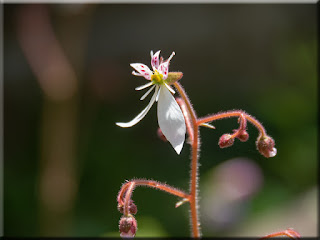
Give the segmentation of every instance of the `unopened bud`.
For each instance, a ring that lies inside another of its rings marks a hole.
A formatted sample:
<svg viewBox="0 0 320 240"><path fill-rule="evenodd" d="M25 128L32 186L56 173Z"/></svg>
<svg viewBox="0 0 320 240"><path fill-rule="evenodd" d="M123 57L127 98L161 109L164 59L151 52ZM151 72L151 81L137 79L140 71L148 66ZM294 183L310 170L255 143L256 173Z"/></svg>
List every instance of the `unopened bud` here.
<svg viewBox="0 0 320 240"><path fill-rule="evenodd" d="M132 202L129 206L129 213L133 214L134 216L137 212L137 206Z"/></svg>
<svg viewBox="0 0 320 240"><path fill-rule="evenodd" d="M277 153L277 149L274 147L275 143L273 139L271 137L267 136L262 136L260 135L257 140L256 143L257 148L260 153L264 156L268 158L270 157L274 157Z"/></svg>
<svg viewBox="0 0 320 240"><path fill-rule="evenodd" d="M229 134L225 134L220 137L218 145L221 147L219 148L224 148L232 146L234 142L234 138Z"/></svg>
<svg viewBox="0 0 320 240"><path fill-rule="evenodd" d="M137 207L134 203L133 200L130 200L129 205L129 213L135 215L137 212ZM118 204L118 206L117 207L119 212L122 213L124 212L124 205L122 204Z"/></svg>
<svg viewBox="0 0 320 240"><path fill-rule="evenodd" d="M167 142L167 139L160 128L158 128L157 133L158 136L162 141Z"/></svg>
<svg viewBox="0 0 320 240"><path fill-rule="evenodd" d="M134 237L136 233L137 229L137 223L136 219L132 216L131 215L126 217L124 216L122 216L119 222L119 226L120 236L123 237Z"/></svg>
<svg viewBox="0 0 320 240"><path fill-rule="evenodd" d="M248 140L249 136L249 135L246 130L241 130L238 136L236 137L242 142L246 142Z"/></svg>

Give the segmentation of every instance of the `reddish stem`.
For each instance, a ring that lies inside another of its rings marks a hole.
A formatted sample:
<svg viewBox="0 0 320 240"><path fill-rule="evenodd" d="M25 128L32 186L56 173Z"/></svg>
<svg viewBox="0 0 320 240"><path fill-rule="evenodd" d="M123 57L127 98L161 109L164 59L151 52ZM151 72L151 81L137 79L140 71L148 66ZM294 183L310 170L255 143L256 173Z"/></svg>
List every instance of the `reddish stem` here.
<svg viewBox="0 0 320 240"><path fill-rule="evenodd" d="M191 143L192 143L194 138L193 133L192 121L191 121L189 112L187 106L185 102L182 98L176 98L176 100L179 105L181 109L185 119L187 132L189 136L190 142Z"/></svg>
<svg viewBox="0 0 320 240"><path fill-rule="evenodd" d="M135 182L130 182L127 190L126 193L124 204L124 215L127 216L129 215L129 204L131 197L133 191L135 186Z"/></svg>
<svg viewBox="0 0 320 240"><path fill-rule="evenodd" d="M211 121L222 119L224 118L237 117L241 116L248 120L250 122L258 129L262 136L266 136L266 132L264 128L260 122L256 119L250 115L241 110L232 110L234 111L230 111L214 114L206 117L200 118L197 121L197 125L199 126L204 123L213 122Z"/></svg>
<svg viewBox="0 0 320 240"><path fill-rule="evenodd" d="M265 236L259 239L259 240L271 238L275 237L286 236L293 239L300 239L301 237L301 235L297 232L290 228L289 229L282 231L273 233Z"/></svg>
<svg viewBox="0 0 320 240"><path fill-rule="evenodd" d="M244 130L246 130L247 124L246 118L245 117L243 113L242 113L239 118L239 126L240 124L239 129Z"/></svg>
<svg viewBox="0 0 320 240"><path fill-rule="evenodd" d="M185 91L181 85L180 83L176 82L174 84L175 87L178 91L180 95L184 101L189 113L191 117L192 125L195 126L196 126L197 121L197 117L195 112L189 99Z"/></svg>
<svg viewBox="0 0 320 240"><path fill-rule="evenodd" d="M235 131L234 134L231 135L232 138L235 138L239 136L242 132L243 131L245 131L247 127L247 121L243 113L240 116L238 122L239 120L239 128L237 130L233 130Z"/></svg>

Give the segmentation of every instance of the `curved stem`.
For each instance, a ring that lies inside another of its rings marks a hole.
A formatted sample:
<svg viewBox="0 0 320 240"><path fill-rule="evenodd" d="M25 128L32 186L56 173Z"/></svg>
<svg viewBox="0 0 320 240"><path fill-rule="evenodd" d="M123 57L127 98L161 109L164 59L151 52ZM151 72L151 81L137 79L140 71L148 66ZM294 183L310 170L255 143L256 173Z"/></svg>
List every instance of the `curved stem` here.
<svg viewBox="0 0 320 240"><path fill-rule="evenodd" d="M226 118L242 116L250 122L258 129L262 136L266 136L266 132L264 128L260 122L256 119L243 111L239 110L232 110L234 111L230 111L214 114L206 117L200 118L197 120L197 124L198 126L204 123L207 123L212 121L221 119Z"/></svg>
<svg viewBox="0 0 320 240"><path fill-rule="evenodd" d="M246 131L247 125L247 121L243 113L242 113L239 118L238 120L239 124L239 128L235 130L234 129L234 134L231 135L231 138L235 138L239 136L242 132L242 131Z"/></svg>
<svg viewBox="0 0 320 240"><path fill-rule="evenodd" d="M135 184L134 182L130 182L129 184L128 191L127 189L124 203L124 215L127 216L129 215L129 204L131 197Z"/></svg>
<svg viewBox="0 0 320 240"><path fill-rule="evenodd" d="M138 179L134 179L124 184L119 192L117 199L118 203L126 205L128 205L132 192L136 186L147 186L149 187L158 189L173 195L183 198L189 199L189 194L186 193L176 188L170 186L166 184L151 180ZM125 194L125 200L123 203L123 198ZM126 212L125 209L127 207L124 207L124 213ZM126 198L129 197L128 199Z"/></svg>
<svg viewBox="0 0 320 240"><path fill-rule="evenodd" d="M192 143L194 138L193 133L193 128L192 121L191 121L189 112L187 106L185 102L182 98L176 98L176 100L180 107L182 111L183 115L185 119L186 126L187 132L189 136L189 139L191 145Z"/></svg>
<svg viewBox="0 0 320 240"><path fill-rule="evenodd" d="M290 228L289 229L282 231L273 233L265 236L261 238L258 239L260 240L267 239L275 237L281 237L286 236L292 239L300 239L301 237L301 235L297 232L294 230Z"/></svg>
<svg viewBox="0 0 320 240"><path fill-rule="evenodd" d="M195 112L189 99L185 91L181 85L177 82L175 82L174 85L175 87L178 91L180 95L184 101L191 117L191 120L194 126L196 126L197 121L197 117Z"/></svg>

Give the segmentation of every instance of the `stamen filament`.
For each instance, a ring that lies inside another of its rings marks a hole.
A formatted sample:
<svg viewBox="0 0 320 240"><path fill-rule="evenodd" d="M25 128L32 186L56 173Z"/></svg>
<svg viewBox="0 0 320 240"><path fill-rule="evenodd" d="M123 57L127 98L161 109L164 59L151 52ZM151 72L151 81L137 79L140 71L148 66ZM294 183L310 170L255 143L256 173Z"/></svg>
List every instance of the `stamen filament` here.
<svg viewBox="0 0 320 240"><path fill-rule="evenodd" d="M142 90L154 84L152 83L154 82L150 82L146 84L135 88L135 90L139 90L137 91Z"/></svg>
<svg viewBox="0 0 320 240"><path fill-rule="evenodd" d="M158 101L161 89L161 87L158 87L159 89L157 93L156 100L157 103Z"/></svg>
<svg viewBox="0 0 320 240"><path fill-rule="evenodd" d="M155 87L155 85L153 85L140 99L140 100L144 100L150 93Z"/></svg>
<svg viewBox="0 0 320 240"><path fill-rule="evenodd" d="M173 88L171 88L168 84L164 83L164 84L172 94L175 94L175 90L174 92Z"/></svg>

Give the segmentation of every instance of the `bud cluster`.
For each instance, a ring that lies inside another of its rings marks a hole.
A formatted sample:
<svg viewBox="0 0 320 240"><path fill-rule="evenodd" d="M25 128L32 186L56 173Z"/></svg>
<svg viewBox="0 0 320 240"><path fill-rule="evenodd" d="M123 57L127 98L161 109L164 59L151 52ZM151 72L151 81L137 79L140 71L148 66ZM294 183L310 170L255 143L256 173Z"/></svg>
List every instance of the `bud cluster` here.
<svg viewBox="0 0 320 240"><path fill-rule="evenodd" d="M135 215L137 212L137 207L134 203L134 201L130 199L128 209L130 214L131 214ZM120 213L124 213L124 205L120 203L118 203L118 207L117 205L118 210Z"/></svg>
<svg viewBox="0 0 320 240"><path fill-rule="evenodd" d="M232 146L234 143L234 139L237 138L242 142L246 142L248 140L249 136L248 132L246 130L247 125L245 117L242 115L241 115L238 121L239 121L240 125L238 129L235 129L234 128L232 136L231 134L225 134L221 136L219 140L219 144L220 148L224 148Z"/></svg>

